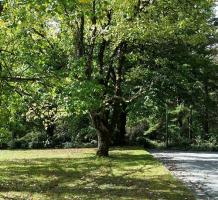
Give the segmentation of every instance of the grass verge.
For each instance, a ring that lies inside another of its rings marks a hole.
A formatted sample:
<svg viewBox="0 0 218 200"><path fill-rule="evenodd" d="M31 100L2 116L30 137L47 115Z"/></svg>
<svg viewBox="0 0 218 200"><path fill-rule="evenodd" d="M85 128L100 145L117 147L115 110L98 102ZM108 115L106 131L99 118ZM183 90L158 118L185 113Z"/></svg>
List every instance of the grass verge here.
<svg viewBox="0 0 218 200"><path fill-rule="evenodd" d="M115 149L110 152L110 158L99 158L95 157L95 149L69 149L67 150L39 150L17 151L0 151L0 199L21 200L63 200L82 199L86 200L97 199L134 199L185 200L191 200L195 199L190 191L184 187L184 185L173 177L165 167L164 167L147 152L140 149Z"/></svg>

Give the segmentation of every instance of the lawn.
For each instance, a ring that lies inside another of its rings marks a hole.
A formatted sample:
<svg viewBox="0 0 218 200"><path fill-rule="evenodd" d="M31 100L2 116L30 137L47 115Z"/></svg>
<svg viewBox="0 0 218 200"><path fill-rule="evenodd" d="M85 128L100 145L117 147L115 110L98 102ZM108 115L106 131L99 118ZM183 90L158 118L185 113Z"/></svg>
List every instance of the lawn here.
<svg viewBox="0 0 218 200"><path fill-rule="evenodd" d="M147 152L140 149L113 149L110 153L110 158L99 158L95 157L95 149L68 149L66 150L39 150L17 151L0 151L0 199L21 200L60 200L83 199L87 200L96 199L147 199L192 200L194 198L189 190L185 188L183 184L172 177L166 168L164 167Z"/></svg>

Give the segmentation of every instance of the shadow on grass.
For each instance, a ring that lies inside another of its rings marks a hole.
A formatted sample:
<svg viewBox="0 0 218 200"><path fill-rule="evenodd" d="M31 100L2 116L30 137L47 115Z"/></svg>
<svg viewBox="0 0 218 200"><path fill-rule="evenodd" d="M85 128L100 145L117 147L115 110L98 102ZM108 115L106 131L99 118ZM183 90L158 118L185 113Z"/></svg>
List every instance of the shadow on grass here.
<svg viewBox="0 0 218 200"><path fill-rule="evenodd" d="M180 200L184 199L184 194L187 192L185 188L179 184L169 175L142 177L145 170L146 166L152 167L159 166L159 163L155 161L151 155L131 155L123 153L124 154L113 155L107 159L100 159L90 156L83 158L55 158L23 160L5 161L0 161L0 198L7 199L7 197L14 192L22 194L29 194L34 195L42 199L111 199L175 199ZM27 199L27 197L13 197L13 194L9 199ZM133 175L137 172L137 176ZM193 199L190 195L189 199Z"/></svg>

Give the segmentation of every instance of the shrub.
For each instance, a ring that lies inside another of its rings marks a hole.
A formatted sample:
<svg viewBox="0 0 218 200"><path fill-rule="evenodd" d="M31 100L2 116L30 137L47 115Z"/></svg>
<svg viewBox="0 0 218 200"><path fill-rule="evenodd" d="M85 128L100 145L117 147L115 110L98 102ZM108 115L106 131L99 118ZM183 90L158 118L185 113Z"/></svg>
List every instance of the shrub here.
<svg viewBox="0 0 218 200"><path fill-rule="evenodd" d="M10 142L12 138L12 134L9 130L2 128L0 128L0 148L6 148L7 147L9 142Z"/></svg>
<svg viewBox="0 0 218 200"><path fill-rule="evenodd" d="M207 140L202 139L200 136L196 137L195 142L195 143L191 145L191 147L194 151L195 150L209 151L207 150L212 151L218 150L218 147L217 140L216 136L212 136Z"/></svg>
<svg viewBox="0 0 218 200"><path fill-rule="evenodd" d="M85 143L89 143L94 140L97 140L96 130L93 127L89 126L85 128L81 128L77 134L73 135L72 140L72 142L76 142L81 144Z"/></svg>
<svg viewBox="0 0 218 200"><path fill-rule="evenodd" d="M33 148L37 149L39 148L43 148L45 147L45 143L47 138L46 134L42 132L33 131L18 139L14 139L9 142L8 144L9 148L14 149L22 149Z"/></svg>

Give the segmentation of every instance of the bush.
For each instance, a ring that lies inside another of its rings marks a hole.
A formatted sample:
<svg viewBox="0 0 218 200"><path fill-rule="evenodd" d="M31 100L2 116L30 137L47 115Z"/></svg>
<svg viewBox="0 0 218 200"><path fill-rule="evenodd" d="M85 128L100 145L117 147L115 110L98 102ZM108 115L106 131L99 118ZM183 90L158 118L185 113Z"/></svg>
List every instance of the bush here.
<svg viewBox="0 0 218 200"><path fill-rule="evenodd" d="M20 142L15 139L12 140L8 142L8 147L11 149L17 149L21 148L20 145L21 147Z"/></svg>
<svg viewBox="0 0 218 200"><path fill-rule="evenodd" d="M63 148L67 148L65 149L69 148L73 148L74 146L75 145L71 142L67 142L63 143Z"/></svg>
<svg viewBox="0 0 218 200"><path fill-rule="evenodd" d="M73 135L73 136L71 140L73 141L71 142L76 142L80 144L87 143L89 143L94 140L97 140L96 130L93 127L89 126L85 128L81 128L77 134Z"/></svg>
<svg viewBox="0 0 218 200"><path fill-rule="evenodd" d="M127 130L127 140L129 145L144 145L145 141L145 134L144 136L145 126L146 128L147 124L139 124L139 125Z"/></svg>
<svg viewBox="0 0 218 200"><path fill-rule="evenodd" d="M45 133L37 132L33 131L18 139L14 139L9 142L8 144L9 148L14 149L24 149L33 148L37 149L40 148L44 148L47 137Z"/></svg>
<svg viewBox="0 0 218 200"><path fill-rule="evenodd" d="M41 149L45 147L45 142L41 141L32 141L28 143L28 148L33 149Z"/></svg>
<svg viewBox="0 0 218 200"><path fill-rule="evenodd" d="M63 148L67 148L65 149L70 148L92 148L97 147L97 142L98 141L94 140L88 143L70 142L63 143Z"/></svg>
<svg viewBox="0 0 218 200"><path fill-rule="evenodd" d="M212 136L207 140L202 139L200 136L196 137L195 142L195 143L191 145L191 148L194 150L211 151L217 151L218 149L218 145L216 136Z"/></svg>
<svg viewBox="0 0 218 200"><path fill-rule="evenodd" d="M0 128L0 148L6 148L7 147L9 142L10 142L12 138L12 134L9 130L2 128Z"/></svg>

